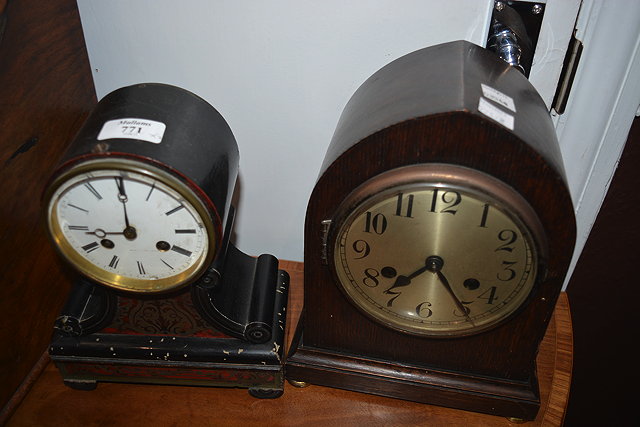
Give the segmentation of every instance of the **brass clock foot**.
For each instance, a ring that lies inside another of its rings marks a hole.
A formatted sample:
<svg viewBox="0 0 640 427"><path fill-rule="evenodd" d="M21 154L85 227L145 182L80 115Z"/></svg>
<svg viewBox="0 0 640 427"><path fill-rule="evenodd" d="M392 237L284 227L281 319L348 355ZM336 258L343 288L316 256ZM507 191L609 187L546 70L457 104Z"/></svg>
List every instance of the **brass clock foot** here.
<svg viewBox="0 0 640 427"><path fill-rule="evenodd" d="M306 382L302 381L288 380L289 383L293 386L299 388L304 388L309 386L310 384Z"/></svg>

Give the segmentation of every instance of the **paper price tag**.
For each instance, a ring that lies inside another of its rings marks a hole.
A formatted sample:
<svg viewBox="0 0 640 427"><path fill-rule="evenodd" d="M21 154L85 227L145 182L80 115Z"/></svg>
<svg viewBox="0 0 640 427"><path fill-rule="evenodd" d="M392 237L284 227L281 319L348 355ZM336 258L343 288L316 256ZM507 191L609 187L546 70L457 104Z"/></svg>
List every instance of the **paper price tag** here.
<svg viewBox="0 0 640 427"><path fill-rule="evenodd" d="M505 107L513 112L516 112L515 102L514 104L513 98L501 92L494 88L484 84L481 84L482 91L484 97L496 103Z"/></svg>
<svg viewBox="0 0 640 427"><path fill-rule="evenodd" d="M115 139L132 139L141 140L157 144L161 143L166 127L164 123L145 119L133 118L124 118L105 122L97 138L98 140Z"/></svg>
<svg viewBox="0 0 640 427"><path fill-rule="evenodd" d="M485 99L486 98L481 97L479 101L478 107L478 111L497 122L511 130L514 130L514 116L506 112L495 106Z"/></svg>

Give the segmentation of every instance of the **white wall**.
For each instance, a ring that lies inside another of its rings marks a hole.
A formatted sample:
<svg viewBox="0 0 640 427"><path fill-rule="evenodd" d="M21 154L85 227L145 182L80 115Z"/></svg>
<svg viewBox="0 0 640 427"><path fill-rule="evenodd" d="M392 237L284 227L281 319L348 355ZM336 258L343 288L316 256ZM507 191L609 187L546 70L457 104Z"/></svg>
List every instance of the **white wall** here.
<svg viewBox="0 0 640 427"><path fill-rule="evenodd" d="M198 1L148 0L124 1L77 0L84 30L98 98L121 86L150 81L173 84L197 93L218 109L231 126L240 147L240 198L236 228L236 243L243 251L253 254L269 252L283 259L302 260L304 214L323 156L343 107L357 87L379 68L398 57L423 47L461 38L484 46L493 2L474 0L326 0L322 1L284 0L202 0ZM580 36L585 40L585 52L565 116L555 117L579 224L579 250L583 246L613 172L640 97L637 52L640 29L640 2L633 0L611 0L605 9L603 0L584 0L578 23ZM567 45L581 0L549 0L530 79L550 106Z"/></svg>
<svg viewBox="0 0 640 427"><path fill-rule="evenodd" d="M491 8L488 2L461 0L434 3L422 0L405 1L400 9L394 0L345 1L341 0L197 1L151 0L123 1L78 0L79 7L98 98L120 87L134 83L154 81L180 86L205 98L225 117L235 134L240 150L240 199L235 229L237 247L250 254L271 253L282 259L302 260L304 217L307 203L326 150L343 107L360 84L378 69L396 58L419 48L456 39L463 39L482 44L486 38Z"/></svg>

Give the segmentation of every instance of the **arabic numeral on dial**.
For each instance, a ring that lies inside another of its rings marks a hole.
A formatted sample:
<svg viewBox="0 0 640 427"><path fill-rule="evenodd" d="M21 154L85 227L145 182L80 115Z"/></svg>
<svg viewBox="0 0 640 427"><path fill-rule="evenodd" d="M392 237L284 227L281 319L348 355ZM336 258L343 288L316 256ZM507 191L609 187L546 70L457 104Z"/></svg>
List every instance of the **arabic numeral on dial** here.
<svg viewBox="0 0 640 427"><path fill-rule="evenodd" d="M503 270L498 273L497 276L498 280L503 281L508 281L513 280L516 276L517 275L516 271L512 268L510 268L518 262L512 261L504 261L502 262L503 268Z"/></svg>
<svg viewBox="0 0 640 427"><path fill-rule="evenodd" d="M379 235L383 234L386 230L387 226L387 219L383 214L379 213L374 215L370 212L366 212L364 232L370 233L372 232Z"/></svg>
<svg viewBox="0 0 640 427"><path fill-rule="evenodd" d="M386 307L392 307L395 300L401 296L401 292L387 292L395 295L389 299L386 305L388 306Z"/></svg>
<svg viewBox="0 0 640 427"><path fill-rule="evenodd" d="M517 241L517 234L514 230L506 229L498 232L498 239L503 243L494 250L497 251L502 251L513 252L514 248L512 245Z"/></svg>
<svg viewBox="0 0 640 427"><path fill-rule="evenodd" d="M482 216L481 218L479 227L483 228L487 228L487 221L489 209L489 204L484 204L483 207Z"/></svg>
<svg viewBox="0 0 640 427"><path fill-rule="evenodd" d="M417 306L415 311L418 316L425 319L430 317L434 314L430 307L431 307L432 304L430 302L426 302L426 301L421 303Z"/></svg>
<svg viewBox="0 0 640 427"><path fill-rule="evenodd" d="M379 284L378 276L381 274L375 269L371 268L368 268L364 270L364 272L365 276L362 281L365 286L372 288L377 287Z"/></svg>
<svg viewBox="0 0 640 427"><path fill-rule="evenodd" d="M362 240L356 240L355 242L354 240L352 247L356 254L360 255L361 256L357 256L353 259L362 259L368 256L371 250L369 245L366 241Z"/></svg>
<svg viewBox="0 0 640 427"><path fill-rule="evenodd" d="M434 189L433 192L429 212L438 213L445 213L453 215L457 214L457 209L452 209L460 204L462 200L462 196L458 192L454 191L445 191L441 193L438 189ZM445 206L438 210L438 205L442 203Z"/></svg>
<svg viewBox="0 0 640 427"><path fill-rule="evenodd" d="M404 193L399 193L397 197L396 209L395 215L400 217L413 218L412 213L413 203L414 199L414 195L410 194L405 197Z"/></svg>
<svg viewBox="0 0 640 427"><path fill-rule="evenodd" d="M497 298L496 294L497 290L497 286L493 286L478 296L478 299L481 299L486 300L486 303L492 305Z"/></svg>
<svg viewBox="0 0 640 427"><path fill-rule="evenodd" d="M464 307L464 312L462 312L458 309L454 309L453 311L453 315L457 317L465 317L469 315L471 311L471 308L467 306L471 302L467 302L463 301L461 302L463 309Z"/></svg>

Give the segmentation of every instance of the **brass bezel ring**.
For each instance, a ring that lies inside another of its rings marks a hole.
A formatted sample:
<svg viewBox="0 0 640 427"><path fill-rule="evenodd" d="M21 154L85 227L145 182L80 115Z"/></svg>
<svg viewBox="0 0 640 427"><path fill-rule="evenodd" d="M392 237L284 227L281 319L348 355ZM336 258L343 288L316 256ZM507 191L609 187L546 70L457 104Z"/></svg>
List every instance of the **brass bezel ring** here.
<svg viewBox="0 0 640 427"><path fill-rule="evenodd" d="M54 178L53 182L48 186L44 198L47 216L46 220L48 232L57 250L65 260L87 277L101 284L120 290L138 293L159 293L177 289L195 281L200 275L213 261L220 238L217 234L212 214L206 205L185 182L171 173L149 163L123 158L117 158L113 158L88 160L73 166ZM195 209L206 230L207 242L205 249L199 259L187 269L176 275L159 279L142 279L122 276L103 269L93 264L74 249L65 237L58 219L55 207L60 198L71 186L66 184L81 175L102 170L110 170L134 173L148 177L159 182L176 192Z"/></svg>
<svg viewBox="0 0 640 427"><path fill-rule="evenodd" d="M327 241L328 257L331 273L343 294L355 307L369 318L389 328L413 335L437 338L441 337L446 338L474 335L496 327L518 312L529 301L537 283L544 278L548 249L547 239L542 225L536 213L527 201L514 189L498 179L480 171L452 164L416 164L391 170L371 178L356 188L341 202L332 218L332 224ZM532 256L534 280L532 289L514 310L496 321L474 328L463 328L459 330L436 331L425 328L410 329L388 322L380 316L372 314L352 296L337 272L340 252L340 240L347 227L373 203L399 190L416 187L435 188L439 187L456 188L484 199L501 210L526 234L525 239Z"/></svg>

